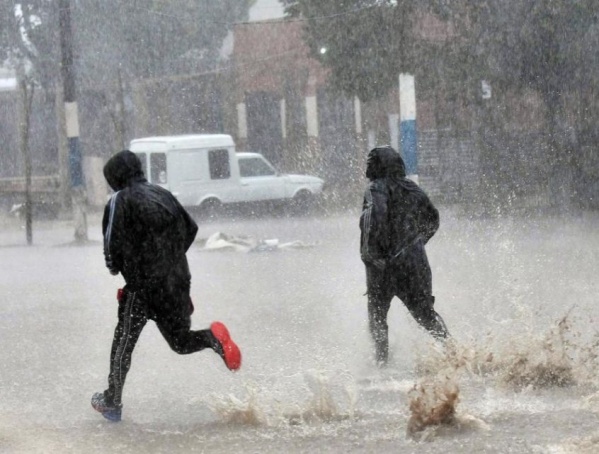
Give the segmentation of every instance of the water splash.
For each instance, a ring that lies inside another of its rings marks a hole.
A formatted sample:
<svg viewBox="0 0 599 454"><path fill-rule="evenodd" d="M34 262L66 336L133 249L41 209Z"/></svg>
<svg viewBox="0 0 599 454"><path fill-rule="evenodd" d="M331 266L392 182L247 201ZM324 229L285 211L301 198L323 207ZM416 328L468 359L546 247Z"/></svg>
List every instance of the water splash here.
<svg viewBox="0 0 599 454"><path fill-rule="evenodd" d="M497 384L514 390L533 389L542 389L572 386L584 383L596 385L599 367L597 350L599 346L599 336L596 332L590 339L580 334L594 331L573 316L571 309L543 334L539 334L530 329L519 335L512 335L507 342L502 338L495 338L489 335L481 341L450 342L443 347L432 348L428 354L419 356L416 366L416 371L419 376L428 376L450 371L465 370L472 376L495 378Z"/></svg>
<svg viewBox="0 0 599 454"><path fill-rule="evenodd" d="M410 403L409 408L412 413L407 425L407 431L408 435L412 436L430 426L449 425L455 424L455 417L456 407L459 401L459 388L454 378L446 377L444 381L440 381L433 379L426 380L414 386L413 390L409 392Z"/></svg>
<svg viewBox="0 0 599 454"><path fill-rule="evenodd" d="M568 350L576 347L567 340L567 333L573 328L568 313L541 338L531 338L526 342L514 347L514 350L505 356L500 379L502 383L516 389L532 388L536 389L571 386L577 383L575 376L576 363Z"/></svg>
<svg viewBox="0 0 599 454"><path fill-rule="evenodd" d="M302 412L286 414L284 418L294 425L298 424L307 423L341 421L351 419L356 416L355 408L357 401L357 391L353 385L349 384L344 388L348 403L347 409L344 411L340 409L333 396L333 387L328 376L321 372L316 371L312 371L305 374L304 378L308 387L312 394L311 398Z"/></svg>
<svg viewBox="0 0 599 454"><path fill-rule="evenodd" d="M216 398L216 403L211 405L211 409L220 416L221 420L226 424L249 426L262 426L268 424L266 413L258 406L258 393L255 387L250 386L246 386L247 398L242 400L232 395Z"/></svg>
<svg viewBox="0 0 599 454"><path fill-rule="evenodd" d="M290 392L281 400L275 399L269 389L266 394L261 394L257 385L246 385L246 397L240 398L230 394L225 396L215 396L210 407L220 418L223 423L228 424L259 427L258 426L274 427L282 425L297 425L350 420L356 417L356 406L358 398L358 392L353 382L347 384L342 388L337 384L332 383L329 377L322 372L316 371L311 371L304 374L304 381L310 396L307 403L300 403L301 397L294 396ZM338 396L340 390L343 396Z"/></svg>
<svg viewBox="0 0 599 454"><path fill-rule="evenodd" d="M596 434L581 440L570 440L560 445L552 445L543 450L542 452L553 454L594 454L599 452L599 434Z"/></svg>
<svg viewBox="0 0 599 454"><path fill-rule="evenodd" d="M457 407L459 401L460 389L458 384L462 371L484 370L493 361L493 356L470 345L461 345L451 340L442 345L434 347L431 355L422 357L420 362L417 366L417 372L423 377L408 394L410 401L409 408L411 415L408 421L406 433L408 437L420 441L427 441L434 437L448 435L467 430L488 430L489 426L480 419L468 414L458 414Z"/></svg>

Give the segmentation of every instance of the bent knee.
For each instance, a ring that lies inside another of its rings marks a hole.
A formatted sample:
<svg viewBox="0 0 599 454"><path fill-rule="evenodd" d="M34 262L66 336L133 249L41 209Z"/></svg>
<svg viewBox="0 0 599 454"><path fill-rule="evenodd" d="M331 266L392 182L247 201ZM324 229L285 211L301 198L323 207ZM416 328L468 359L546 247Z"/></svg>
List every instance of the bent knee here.
<svg viewBox="0 0 599 454"><path fill-rule="evenodd" d="M170 340L168 343L172 351L173 351L178 354L183 355L190 353L188 342L186 342L180 339L173 339L175 340Z"/></svg>

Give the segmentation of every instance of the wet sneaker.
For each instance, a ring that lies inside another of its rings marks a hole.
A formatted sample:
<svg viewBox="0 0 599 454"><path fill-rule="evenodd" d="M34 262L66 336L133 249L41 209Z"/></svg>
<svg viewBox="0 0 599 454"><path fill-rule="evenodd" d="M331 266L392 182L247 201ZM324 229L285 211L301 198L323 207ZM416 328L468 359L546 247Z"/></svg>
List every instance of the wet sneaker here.
<svg viewBox="0 0 599 454"><path fill-rule="evenodd" d="M115 422L120 422L121 418L122 406L108 405L104 396L103 392L98 392L93 395L91 400L91 404L94 409L102 414L103 417L110 421Z"/></svg>
<svg viewBox="0 0 599 454"><path fill-rule="evenodd" d="M226 365L230 370L235 371L239 369L241 365L241 353L239 348L231 338L228 330L224 324L220 322L215 322L211 324L210 330L218 343L216 346L215 350L223 359Z"/></svg>

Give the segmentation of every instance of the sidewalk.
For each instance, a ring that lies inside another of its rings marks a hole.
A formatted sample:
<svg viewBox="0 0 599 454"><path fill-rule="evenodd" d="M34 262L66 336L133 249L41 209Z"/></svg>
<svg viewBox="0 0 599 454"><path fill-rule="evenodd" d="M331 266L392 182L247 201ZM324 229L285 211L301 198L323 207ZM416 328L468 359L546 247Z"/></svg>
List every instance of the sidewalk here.
<svg viewBox="0 0 599 454"><path fill-rule="evenodd" d="M34 219L32 224L33 246L56 246L69 244L74 241L74 228L72 219L45 220L41 219ZM25 219L5 215L0 215L0 247L14 247L27 246L25 227ZM102 241L101 224L101 220L102 214L94 212L88 215L88 237L91 244L97 244Z"/></svg>

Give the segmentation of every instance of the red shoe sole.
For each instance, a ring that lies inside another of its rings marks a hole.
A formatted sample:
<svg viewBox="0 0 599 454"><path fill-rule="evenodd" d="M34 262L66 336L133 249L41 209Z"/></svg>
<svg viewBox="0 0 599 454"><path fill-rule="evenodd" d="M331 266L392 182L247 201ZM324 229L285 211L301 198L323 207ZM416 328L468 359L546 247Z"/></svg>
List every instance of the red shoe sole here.
<svg viewBox="0 0 599 454"><path fill-rule="evenodd" d="M226 365L230 370L235 371L241 367L242 356L239 348L231 338L228 330L224 324L220 322L213 322L210 328L212 333L221 344L224 355L224 361Z"/></svg>

